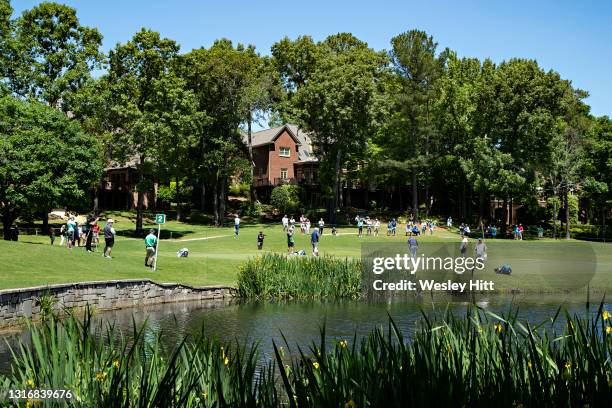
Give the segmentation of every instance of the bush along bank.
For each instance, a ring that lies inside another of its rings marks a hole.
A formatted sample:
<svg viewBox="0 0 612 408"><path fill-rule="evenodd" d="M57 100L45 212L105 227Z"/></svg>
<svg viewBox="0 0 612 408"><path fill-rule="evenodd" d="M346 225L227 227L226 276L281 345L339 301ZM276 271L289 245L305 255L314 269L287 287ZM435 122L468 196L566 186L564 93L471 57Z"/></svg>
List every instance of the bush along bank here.
<svg viewBox="0 0 612 408"><path fill-rule="evenodd" d="M14 351L11 376L0 376L0 389L64 389L72 392L67 406L84 407L356 407L454 406L487 407L552 407L607 406L612 396L612 327L609 313L601 308L595 317L587 318L565 315L563 325L555 315L546 327L541 326L537 329L514 320L473 309L461 318L451 315L425 316L415 323L415 332L406 340L391 320L387 332L377 328L364 338L340 339L328 344L323 327L320 340L307 350L274 344L275 360L259 366L257 349L219 343L202 336L187 337L171 348L164 348L160 340L161 334L151 337L146 326L135 328L128 340L110 325L100 334L92 328L90 313L81 320L73 317L63 320L52 317L39 326L31 326L31 339ZM65 407L66 401L47 400L43 406Z"/></svg>
<svg viewBox="0 0 612 408"><path fill-rule="evenodd" d="M241 266L238 276L238 290L241 297L248 299L335 299L343 298L356 299L361 295L361 261L357 260L336 258L328 256L319 257L301 256L288 256L277 254L264 254L264 255L251 259Z"/></svg>

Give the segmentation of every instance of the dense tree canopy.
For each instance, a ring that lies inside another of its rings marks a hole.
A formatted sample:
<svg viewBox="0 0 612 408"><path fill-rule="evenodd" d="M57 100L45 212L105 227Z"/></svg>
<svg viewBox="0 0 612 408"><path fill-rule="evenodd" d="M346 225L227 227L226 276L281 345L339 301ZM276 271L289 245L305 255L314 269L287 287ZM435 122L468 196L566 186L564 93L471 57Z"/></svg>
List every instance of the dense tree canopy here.
<svg viewBox="0 0 612 408"><path fill-rule="evenodd" d="M29 214L40 208L71 206L86 199L88 193L101 177L101 152L97 140L83 131L77 122L69 120L64 114L37 102L28 102L5 96L0 99L0 214L3 223L5 239L8 239L10 226L18 216Z"/></svg>
<svg viewBox="0 0 612 408"><path fill-rule="evenodd" d="M63 108L63 99L67 93L74 92L83 85L93 69L98 67L101 57L99 50L103 36L95 29L83 26L79 23L75 10L67 6L55 3L45 2L25 12L14 22L14 32L10 35L4 50L8 55L6 59L6 74L13 93L24 96L30 96L45 102L54 107Z"/></svg>
<svg viewBox="0 0 612 408"><path fill-rule="evenodd" d="M117 44L106 57L100 53L101 35L95 28L81 26L74 8L46 1L14 18L9 0L0 0L0 82L2 137L1 212L9 224L23 211L37 211L90 196L93 181L100 180L99 163L133 163L139 176L137 229L141 229L144 197L155 182L176 188L175 198L190 193L192 207L213 212L216 225L224 223L230 182L252 183L254 160L252 145L253 124L268 120L271 124L294 123L310 135L318 161L317 187L300 190L325 199L311 205L326 205L334 218L342 207L351 208L355 191L361 207L409 214L418 219L432 214L451 215L466 222L512 224L517 204L536 210L520 216L528 222L547 222L556 230L563 223L568 237L574 202L581 208L575 213L580 222L605 225L609 215L612 192L612 121L607 117L593 118L584 100L588 94L554 71L542 69L535 60L517 58L497 62L459 56L452 50L439 48L433 37L421 30L409 30L390 39L389 50L375 50L350 33L339 33L316 42L312 37L283 38L272 46L269 57L260 55L255 48L220 39L212 45L181 53L178 43L144 28L123 44ZM83 170L71 154L85 155L92 165ZM542 203L553 203L553 210L538 211ZM58 173L59 160L66 163L65 173ZM258 198L251 183L251 205ZM41 147L27 146L19 141L37 142ZM28 155L38 159L28 164L24 159Z"/></svg>

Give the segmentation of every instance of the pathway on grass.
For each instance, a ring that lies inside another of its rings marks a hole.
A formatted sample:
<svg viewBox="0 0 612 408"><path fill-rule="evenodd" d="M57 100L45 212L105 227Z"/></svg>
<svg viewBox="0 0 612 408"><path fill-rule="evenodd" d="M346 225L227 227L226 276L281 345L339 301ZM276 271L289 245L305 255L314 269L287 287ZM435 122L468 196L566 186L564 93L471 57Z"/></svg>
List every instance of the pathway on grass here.
<svg viewBox="0 0 612 408"><path fill-rule="evenodd" d="M198 241L212 239L217 238L230 237L234 235L216 235L218 236L214 236L195 238L191 238L175 240L172 242L181 242Z"/></svg>

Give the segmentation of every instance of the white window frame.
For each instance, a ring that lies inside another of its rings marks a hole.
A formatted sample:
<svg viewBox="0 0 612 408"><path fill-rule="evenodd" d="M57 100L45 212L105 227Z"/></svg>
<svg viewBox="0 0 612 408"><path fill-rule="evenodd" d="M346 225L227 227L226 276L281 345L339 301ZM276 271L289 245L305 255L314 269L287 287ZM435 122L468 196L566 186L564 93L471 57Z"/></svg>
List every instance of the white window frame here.
<svg viewBox="0 0 612 408"><path fill-rule="evenodd" d="M291 148L289 147L279 147L279 156L282 157L291 157Z"/></svg>

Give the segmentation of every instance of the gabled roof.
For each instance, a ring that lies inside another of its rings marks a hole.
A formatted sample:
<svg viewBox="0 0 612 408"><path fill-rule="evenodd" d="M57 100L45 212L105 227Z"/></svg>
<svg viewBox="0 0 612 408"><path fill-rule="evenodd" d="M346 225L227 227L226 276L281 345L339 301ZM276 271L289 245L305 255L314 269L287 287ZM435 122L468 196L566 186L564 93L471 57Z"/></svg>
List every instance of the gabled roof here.
<svg viewBox="0 0 612 408"><path fill-rule="evenodd" d="M256 147L271 144L286 130L288 134L292 137L298 146L298 161L303 162L314 162L318 160L313 153L312 142L307 132L301 129L297 125L291 124L285 124L285 125L263 130L257 132L253 132L251 136L252 142L252 147ZM248 135L243 132L242 135L244 143L248 144Z"/></svg>
<svg viewBox="0 0 612 408"><path fill-rule="evenodd" d="M294 140L298 144L302 143L296 135L298 129L296 125L286 124L281 126L280 126L255 132L252 132L252 146L255 147L273 143L283 132L285 129L287 132ZM248 144L248 135L243 131L243 141Z"/></svg>

